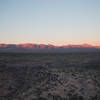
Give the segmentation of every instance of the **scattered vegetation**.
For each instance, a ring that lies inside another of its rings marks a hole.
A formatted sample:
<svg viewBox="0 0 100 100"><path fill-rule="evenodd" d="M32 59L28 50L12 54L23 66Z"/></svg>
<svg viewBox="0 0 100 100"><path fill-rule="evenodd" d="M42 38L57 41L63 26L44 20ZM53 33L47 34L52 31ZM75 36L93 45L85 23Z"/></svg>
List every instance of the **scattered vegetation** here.
<svg viewBox="0 0 100 100"><path fill-rule="evenodd" d="M59 54L55 53L47 54L49 53L42 54L37 53L39 54L25 53L27 54L21 53L0 53L0 100L100 100L100 53L57 53Z"/></svg>

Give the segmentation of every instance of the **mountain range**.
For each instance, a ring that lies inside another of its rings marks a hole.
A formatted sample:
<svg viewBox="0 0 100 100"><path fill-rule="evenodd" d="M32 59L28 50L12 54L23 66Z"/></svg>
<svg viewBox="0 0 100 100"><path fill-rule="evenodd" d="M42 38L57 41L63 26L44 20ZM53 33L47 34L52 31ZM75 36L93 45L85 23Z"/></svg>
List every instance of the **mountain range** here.
<svg viewBox="0 0 100 100"><path fill-rule="evenodd" d="M1 42L0 47L0 52L62 52L77 51L100 51L100 46L97 46L88 44L74 45L70 44L68 45L56 46L51 44L45 45L47 44L34 44L30 43L20 44L2 44Z"/></svg>

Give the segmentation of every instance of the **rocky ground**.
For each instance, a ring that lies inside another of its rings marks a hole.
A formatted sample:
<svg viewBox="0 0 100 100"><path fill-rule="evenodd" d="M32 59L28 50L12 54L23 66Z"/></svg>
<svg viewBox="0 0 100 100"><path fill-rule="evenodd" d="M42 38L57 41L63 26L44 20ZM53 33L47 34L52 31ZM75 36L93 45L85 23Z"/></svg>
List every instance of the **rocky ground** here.
<svg viewBox="0 0 100 100"><path fill-rule="evenodd" d="M0 100L100 100L100 53L77 53L47 54L32 54L14 53L1 53L0 56Z"/></svg>

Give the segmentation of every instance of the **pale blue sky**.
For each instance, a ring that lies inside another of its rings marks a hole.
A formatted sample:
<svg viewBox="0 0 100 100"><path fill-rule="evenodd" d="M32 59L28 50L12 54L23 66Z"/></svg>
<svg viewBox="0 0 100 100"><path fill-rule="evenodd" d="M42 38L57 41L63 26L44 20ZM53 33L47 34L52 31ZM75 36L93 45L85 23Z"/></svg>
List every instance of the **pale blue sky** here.
<svg viewBox="0 0 100 100"><path fill-rule="evenodd" d="M0 0L0 43L38 43L62 45L69 44L76 44L87 43L99 45L100 43L100 0Z"/></svg>

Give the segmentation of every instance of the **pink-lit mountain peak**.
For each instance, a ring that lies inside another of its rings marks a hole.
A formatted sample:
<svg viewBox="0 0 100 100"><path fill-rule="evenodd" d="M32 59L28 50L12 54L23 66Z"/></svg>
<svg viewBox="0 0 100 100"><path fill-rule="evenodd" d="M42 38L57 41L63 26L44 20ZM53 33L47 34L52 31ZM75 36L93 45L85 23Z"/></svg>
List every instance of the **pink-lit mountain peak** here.
<svg viewBox="0 0 100 100"><path fill-rule="evenodd" d="M100 46L97 46L88 44L84 43L86 44L76 45L71 44L67 45L57 46L51 44L45 45L47 44L34 44L30 43L27 43L23 44L0 44L0 48L14 47L19 48L17 47L26 48L30 48L30 49L34 48L32 49L37 48L41 48L39 49L44 48L100 48Z"/></svg>

